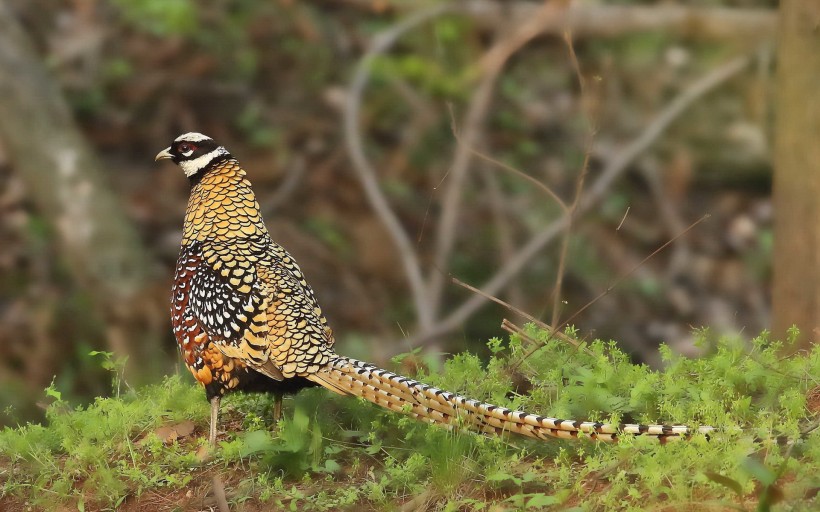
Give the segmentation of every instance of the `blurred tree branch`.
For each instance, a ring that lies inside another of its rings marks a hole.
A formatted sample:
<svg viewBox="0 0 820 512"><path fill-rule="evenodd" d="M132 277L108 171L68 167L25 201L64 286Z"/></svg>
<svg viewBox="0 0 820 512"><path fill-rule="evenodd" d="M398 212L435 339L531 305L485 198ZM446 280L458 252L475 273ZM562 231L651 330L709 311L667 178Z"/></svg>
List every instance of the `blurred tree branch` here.
<svg viewBox="0 0 820 512"><path fill-rule="evenodd" d="M435 245L434 265L430 272L427 297L430 302L434 317L439 316L451 255L456 241L459 216L466 178L473 156L472 147L478 145L483 132L484 122L489 108L492 103L496 83L508 59L539 34L540 28L562 13L566 8L566 2L551 1L547 2L523 23L510 25L511 30L504 30L482 58L480 65L482 76L471 97L467 111L460 126L453 121L453 128L458 142L456 146L452 164L446 178L446 189L441 200L442 208ZM460 127L464 130L459 132Z"/></svg>
<svg viewBox="0 0 820 512"><path fill-rule="evenodd" d="M591 37L616 37L642 31L661 31L676 35L707 40L746 39L757 42L762 39L774 38L777 28L777 12L773 9L706 7L693 7L677 5L593 5L573 1L562 14L551 19L540 27L541 34L561 35L568 29L576 39ZM526 0L512 1L472 0L465 2L453 2L445 5L471 17L478 25L489 30L498 30L510 23L521 24L535 16L543 3ZM414 11L418 8L416 3L397 1L388 3L389 8L404 11ZM374 0L338 0L342 3L374 10Z"/></svg>
<svg viewBox="0 0 820 512"><path fill-rule="evenodd" d="M421 265L409 238L389 204L378 182L377 173L366 156L358 122L364 90L368 82L373 59L388 50L402 34L431 19L459 8L462 4L444 4L416 12L375 37L371 47L361 60L354 76L345 106L344 115L345 136L355 172L364 189L373 209L388 231L401 256L416 309L419 331L427 332L435 329L438 322L449 260L457 237L457 224L467 175L473 155L472 148L480 138L485 118L493 97L496 82L507 60L539 33L541 26L566 8L566 2L548 2L530 19L520 25L510 25L499 36L481 60L482 76L470 101L462 123L464 133L459 133L455 121L453 129L460 144L456 146L452 164L446 178L446 187L441 201L442 211L434 247L434 261L426 282Z"/></svg>
<svg viewBox="0 0 820 512"><path fill-rule="evenodd" d="M725 9L651 8L567 7L559 3L536 4L525 2L506 4L484 1L441 4L414 13L375 37L372 45L360 62L353 80L345 107L345 133L354 168L376 213L387 228L402 258L418 316L418 331L408 339L398 342L394 349L429 343L438 337L457 328L485 302L485 295L496 295L522 271L526 264L569 225L570 214L563 202L564 215L537 233L526 243L511 254L506 263L481 288L483 295L475 295L445 313L439 310L450 255L455 241L459 206L466 173L473 155L484 156L475 150L487 109L492 97L493 86L505 62L528 41L543 33L564 34L564 30L572 30L572 35L610 35L643 30L691 31L692 36L717 37L736 32L724 25L719 29L711 24L712 16L731 24L740 32L755 30L757 45L762 37L773 34L773 14L768 11L734 11ZM442 215L434 249L435 257L426 287L420 261L408 237L380 187L375 169L366 157L358 120L371 65L375 56L383 54L404 34L413 28L438 16L457 12L478 19L491 19L500 36L481 61L484 73L470 100L463 122L464 132L455 134L457 145L442 203ZM665 132L669 125L705 94L738 73L748 65L750 57L740 57L720 66L687 88L662 111L637 138L612 157L591 187L579 200L575 214L580 215L599 203L616 179Z"/></svg>
<svg viewBox="0 0 820 512"><path fill-rule="evenodd" d="M96 307L94 313L104 322L106 339L111 349L121 355L129 355L133 364L144 363L160 349L159 329L164 324L147 301L138 299L154 282L153 263L122 208L121 201L113 192L107 182L104 170L78 129L54 78L49 74L17 19L6 4L0 4L0 137L10 156L15 170L22 178L37 209L46 217L53 229L72 277L91 297ZM139 325L137 340L126 324ZM157 364L143 366L156 369Z"/></svg>
<svg viewBox="0 0 820 512"><path fill-rule="evenodd" d="M674 5L641 6L637 5L592 5L574 1L562 15L555 17L541 27L541 33L559 35L568 30L572 32L574 38L597 37L615 37L642 31L662 31L672 34L705 39L753 38L758 41L762 38L775 36L776 27L776 14L774 10L762 9L711 8ZM519 23L531 18L540 7L538 3L526 1L510 2L497 2L489 0L467 2L470 13L476 21L489 27L496 27L501 20L510 19Z"/></svg>
<svg viewBox="0 0 820 512"><path fill-rule="evenodd" d="M344 107L344 135L355 173L363 188L372 208L385 227L397 248L407 277L419 325L422 330L429 329L434 324L434 312L428 300L423 272L412 243L381 189L376 171L365 154L364 145L359 127L359 114L361 109L363 93L370 77L370 71L376 57L384 53L406 32L423 23L452 10L453 6L444 4L416 12L374 38L372 45L359 62L352 80Z"/></svg>
<svg viewBox="0 0 820 512"><path fill-rule="evenodd" d="M668 127L697 100L747 67L750 61L749 57L738 57L718 67L691 85L673 100L638 136L611 159L582 197L575 215L582 215L601 201L616 179L665 132ZM486 302L484 295L496 295L523 269L527 262L563 231L570 220L570 212L565 212L562 216L536 234L493 276L481 286L483 295L474 295L456 308L437 324L435 329L426 333L422 332L410 339L411 346L455 329Z"/></svg>

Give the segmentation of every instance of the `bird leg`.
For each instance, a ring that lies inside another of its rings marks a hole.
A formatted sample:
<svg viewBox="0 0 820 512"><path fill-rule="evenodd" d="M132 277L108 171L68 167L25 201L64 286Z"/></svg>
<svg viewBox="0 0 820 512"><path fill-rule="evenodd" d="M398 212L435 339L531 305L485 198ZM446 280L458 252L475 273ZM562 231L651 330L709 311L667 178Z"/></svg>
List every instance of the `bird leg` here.
<svg viewBox="0 0 820 512"><path fill-rule="evenodd" d="M215 448L216 444L216 440L218 419L219 407L221 396L215 396L210 400L211 406L210 425L209 438L210 446Z"/></svg>
<svg viewBox="0 0 820 512"><path fill-rule="evenodd" d="M274 396L274 407L273 414L274 424L278 424L281 419L282 415L282 408L283 394L275 391Z"/></svg>

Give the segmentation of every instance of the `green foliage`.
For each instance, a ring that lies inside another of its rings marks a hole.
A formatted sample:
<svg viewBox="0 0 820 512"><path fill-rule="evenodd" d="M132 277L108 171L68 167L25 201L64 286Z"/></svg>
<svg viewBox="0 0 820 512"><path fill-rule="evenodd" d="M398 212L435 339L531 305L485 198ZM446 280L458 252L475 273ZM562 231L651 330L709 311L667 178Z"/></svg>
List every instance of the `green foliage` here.
<svg viewBox="0 0 820 512"><path fill-rule="evenodd" d="M398 77L405 79L417 86L423 91L433 97L446 98L461 98L466 95L474 74L473 70L465 69L459 74L454 74L452 69L439 62L417 54L409 54L400 56L382 57L374 61L374 77L383 80L394 79Z"/></svg>
<svg viewBox="0 0 820 512"><path fill-rule="evenodd" d="M48 426L30 424L16 429L6 428L0 435L0 451L5 471L3 483L3 493L26 493L32 505L45 508L53 507L55 497L65 500L76 499L81 496L92 497L103 506L114 507L130 494L163 487L184 485L192 479L189 470L195 460L193 453L177 444L165 446L150 432L166 421L178 421L207 414L207 405L197 389L183 383L179 377L170 377L160 384L143 389L139 394L129 394L116 398L102 398L85 408L70 409L62 399L60 392L50 387L45 393L56 400L49 407L47 414Z"/></svg>
<svg viewBox="0 0 820 512"><path fill-rule="evenodd" d="M472 33L469 23L463 19L444 17L433 22L428 30L421 30L407 36L407 45L403 51L381 56L374 60L372 73L376 82L384 81L389 83L398 80L405 80L433 98L460 99L466 98L478 74L474 64L475 60L474 47L464 40Z"/></svg>
<svg viewBox="0 0 820 512"><path fill-rule="evenodd" d="M236 124L248 135L250 144L257 147L270 147L274 146L282 139L282 135L281 131L268 126L263 116L260 105L256 104L249 104L245 108L239 115Z"/></svg>
<svg viewBox="0 0 820 512"><path fill-rule="evenodd" d="M88 353L92 357L99 357L103 359L100 365L103 369L110 371L113 374L112 379L112 390L117 398L120 396L122 386L125 382L123 376L128 357L115 357L114 353L109 351L92 351Z"/></svg>
<svg viewBox="0 0 820 512"><path fill-rule="evenodd" d="M153 34L159 36L178 34L189 34L195 31L199 25L197 14L197 4L190 0L113 0L113 3L121 9L124 17L136 26Z"/></svg>
<svg viewBox="0 0 820 512"><path fill-rule="evenodd" d="M595 341L577 349L529 326L528 339L490 340L491 359L486 363L471 354L457 354L436 374L421 377L430 384L499 404L553 416L595 420L720 426L709 438L696 434L687 441L662 444L651 438L622 437L616 445L583 440L542 443L518 438L495 438L439 429L358 400L332 396L320 389L300 392L279 425L269 425L271 398L257 395L233 395L224 402L222 425L229 433L209 460L197 455L206 443L208 408L200 389L173 376L159 384L71 410L54 384L45 391L50 400L47 425L28 425L0 432L0 479L3 497L47 509L72 504L81 508L114 508L149 491L153 495L207 487L213 474L221 474L234 504L251 500L282 510L337 510L355 507L390 508L413 499L433 510L486 510L498 505L512 509L642 510L654 505L691 509L710 507L767 510L780 502L811 506L820 483L820 444L817 432L807 428L811 420L806 397L815 386L813 376L820 374L820 349L786 358L781 356L782 343L771 341L766 333L748 343L730 339L709 340L708 330L696 333L709 355L690 360L663 350L666 368L660 372L632 362L613 342ZM193 419L195 434L181 439L160 439L158 427ZM532 385L527 395L510 394L515 371ZM523 360L533 341L542 347ZM100 353L117 376L118 364Z"/></svg>

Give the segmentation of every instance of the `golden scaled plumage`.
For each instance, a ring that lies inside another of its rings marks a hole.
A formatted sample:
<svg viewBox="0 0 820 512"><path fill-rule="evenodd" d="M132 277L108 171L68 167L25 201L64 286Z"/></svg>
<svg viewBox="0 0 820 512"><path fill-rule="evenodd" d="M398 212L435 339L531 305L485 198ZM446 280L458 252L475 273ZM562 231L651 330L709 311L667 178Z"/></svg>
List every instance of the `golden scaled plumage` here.
<svg viewBox="0 0 820 512"><path fill-rule="evenodd" d="M216 349L228 361L237 360L227 365L247 372L246 367L276 380L309 375L328 362L332 353L333 336L311 290L293 259L282 247L272 241L262 221L258 205L244 172L235 160L229 159L217 165L192 187L184 224L182 249L178 268L196 267L187 282L187 293L180 295L180 309L188 311L193 323L207 335L199 338L198 348L204 355ZM195 377L206 385L214 381L208 377L214 369L209 361L221 361L217 358L200 357L205 367L210 367L211 372L196 367Z"/></svg>
<svg viewBox="0 0 820 512"><path fill-rule="evenodd" d="M251 189L250 182L245 178L246 174L236 161L231 159L223 162L212 169L192 188L186 212L182 243L183 247L196 241L241 239L267 233L262 220L259 206ZM245 243L239 247L247 251L250 247Z"/></svg>

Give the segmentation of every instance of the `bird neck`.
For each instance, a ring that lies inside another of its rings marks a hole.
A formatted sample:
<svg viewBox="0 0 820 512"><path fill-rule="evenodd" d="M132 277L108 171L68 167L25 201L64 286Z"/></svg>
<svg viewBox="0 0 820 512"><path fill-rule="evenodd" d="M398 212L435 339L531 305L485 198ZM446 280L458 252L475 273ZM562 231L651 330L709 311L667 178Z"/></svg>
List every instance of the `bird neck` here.
<svg viewBox="0 0 820 512"><path fill-rule="evenodd" d="M252 190L250 182L245 178L245 172L233 158L218 164L203 175L197 182L193 183L188 203L183 230L183 245L198 241L237 238L246 238L267 234L258 203Z"/></svg>

